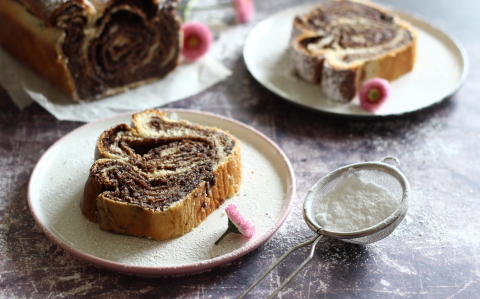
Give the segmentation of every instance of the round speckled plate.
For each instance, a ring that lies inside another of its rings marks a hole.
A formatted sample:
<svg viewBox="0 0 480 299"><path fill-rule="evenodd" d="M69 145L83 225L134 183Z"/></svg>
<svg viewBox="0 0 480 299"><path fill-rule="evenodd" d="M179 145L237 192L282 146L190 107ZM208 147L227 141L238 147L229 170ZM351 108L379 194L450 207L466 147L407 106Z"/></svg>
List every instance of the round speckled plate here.
<svg viewBox="0 0 480 299"><path fill-rule="evenodd" d="M288 8L266 18L255 26L247 38L244 48L244 57L247 67L254 78L272 92L293 103L312 110L341 115L364 117L377 117L393 115L399 115L423 109L439 102L455 93L464 82L468 72L468 57L462 45L454 38L443 31L416 17L400 12L396 12L401 18L411 23L418 33L417 54L417 60L413 70L391 83L392 92L390 98L380 110L375 114L368 113L359 106L358 95L349 103L339 103L329 99L323 95L319 86L306 83L293 75L288 49L288 43L290 38L294 16L305 13L312 9L312 4L307 4Z"/></svg>
<svg viewBox="0 0 480 299"><path fill-rule="evenodd" d="M185 110L164 109L166 113L191 122L227 130L238 138L242 144L243 181L240 192L215 211L198 227L191 232L179 238L162 241L157 241L106 232L99 228L97 224L88 221L81 213L80 206L84 185L94 158L94 147L97 138L104 130L118 123L130 123L130 114L124 114L85 125L69 133L48 149L38 162L32 174L29 185L29 207L36 221L42 230L52 241L71 254L99 266L123 272L142 275L176 275L203 271L234 260L255 249L271 237L282 224L290 211L295 190L295 182L293 170L286 156L272 141L254 129L234 120L212 114ZM256 226L256 235L250 239L239 235L231 234L218 245L213 244L227 227L227 217L224 212L225 205L235 203L244 217Z"/></svg>

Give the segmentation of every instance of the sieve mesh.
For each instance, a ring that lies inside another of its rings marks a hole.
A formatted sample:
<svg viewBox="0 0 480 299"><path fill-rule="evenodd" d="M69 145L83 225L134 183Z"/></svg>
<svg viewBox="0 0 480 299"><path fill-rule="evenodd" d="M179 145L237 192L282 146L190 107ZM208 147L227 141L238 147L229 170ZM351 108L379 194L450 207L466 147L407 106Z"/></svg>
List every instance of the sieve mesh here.
<svg viewBox="0 0 480 299"><path fill-rule="evenodd" d="M346 242L358 244L365 244L374 242L384 238L390 234L399 224L404 218L407 212L409 188L406 178L393 166L385 163L386 158L379 162L367 162L354 164L337 169L320 180L310 189L304 204L304 215L307 222L311 228L321 234L340 239ZM320 204L327 194L331 191L351 172L358 172L367 180L372 182L390 191L398 204L398 207L392 215L376 225L369 228L352 232L340 232L332 231L322 227L316 220L315 217L320 211Z"/></svg>

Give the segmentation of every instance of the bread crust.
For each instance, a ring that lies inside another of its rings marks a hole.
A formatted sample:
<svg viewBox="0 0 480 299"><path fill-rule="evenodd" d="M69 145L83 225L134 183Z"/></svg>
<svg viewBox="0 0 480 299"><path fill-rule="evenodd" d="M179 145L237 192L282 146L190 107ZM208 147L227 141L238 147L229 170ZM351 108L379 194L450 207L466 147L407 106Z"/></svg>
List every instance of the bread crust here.
<svg viewBox="0 0 480 299"><path fill-rule="evenodd" d="M11 54L28 67L38 74L45 78L59 89L68 94L74 94L74 86L65 62L65 58L60 54L58 49L65 37L64 31L58 28L50 27L46 26L42 21L33 15L28 13L25 8L19 2L10 0L0 0L0 18L2 21L2 27L0 30L0 45Z"/></svg>
<svg viewBox="0 0 480 299"><path fill-rule="evenodd" d="M413 38L412 42L394 51L391 51L371 61L366 62L364 65L365 72L371 72L365 79L376 77L380 77L392 81L411 71L414 67L416 60L416 52L418 36L417 33L411 25L404 21L398 20L399 26L407 30L412 34ZM369 70L373 68L373 72Z"/></svg>
<svg viewBox="0 0 480 299"><path fill-rule="evenodd" d="M113 153L107 149L102 139L110 130L101 135L97 143L97 154L100 158L93 165L85 187L81 206L82 212L89 220L97 222L102 229L118 233L161 240L178 237L192 230L199 225L228 198L239 192L242 179L242 170L240 142L233 136L216 128L207 128L181 121L177 122L170 121L163 112L155 110L148 110L132 117L133 123L131 127L121 127L132 134L146 138L163 138L167 135L173 133L154 131L145 128L141 121L136 121L143 113L160 118L165 121L188 126L188 130L196 129L201 130L207 129L223 134L234 141L235 145L227 156L220 157L220 162L213 168L213 182L203 181L186 195L179 200L174 202L165 209L152 209L120 200L110 195L103 181L99 180L98 171L94 168L108 161L116 161L108 167L123 167L127 164L131 164L126 157ZM198 136L182 136L188 138L198 138ZM132 166L131 169L137 171L138 167Z"/></svg>

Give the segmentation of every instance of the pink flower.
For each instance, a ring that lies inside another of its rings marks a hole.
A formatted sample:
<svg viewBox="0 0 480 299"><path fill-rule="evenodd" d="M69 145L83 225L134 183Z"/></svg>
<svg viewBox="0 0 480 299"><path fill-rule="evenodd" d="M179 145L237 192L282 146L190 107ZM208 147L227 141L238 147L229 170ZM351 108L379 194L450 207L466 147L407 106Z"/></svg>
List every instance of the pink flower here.
<svg viewBox="0 0 480 299"><path fill-rule="evenodd" d="M228 234L232 233L241 234L249 238L253 237L255 233L255 226L246 221L240 213L237 208L234 204L230 204L230 205L226 207L225 211L228 217L228 225L227 229L224 233L215 243L217 246L221 240L222 241Z"/></svg>
<svg viewBox="0 0 480 299"><path fill-rule="evenodd" d="M201 57L208 52L213 40L212 34L209 28L205 24L198 22L188 22L183 24L181 28L183 32L183 44L182 55L186 60L193 61Z"/></svg>
<svg viewBox="0 0 480 299"><path fill-rule="evenodd" d="M249 21L253 16L254 12L254 9L253 0L234 0L233 3L235 8L236 16L236 21L239 23L245 23Z"/></svg>
<svg viewBox="0 0 480 299"><path fill-rule="evenodd" d="M364 109L370 112L375 113L386 101L390 95L390 85L388 80L380 78L373 78L364 82L361 87L359 93L360 102L360 106Z"/></svg>

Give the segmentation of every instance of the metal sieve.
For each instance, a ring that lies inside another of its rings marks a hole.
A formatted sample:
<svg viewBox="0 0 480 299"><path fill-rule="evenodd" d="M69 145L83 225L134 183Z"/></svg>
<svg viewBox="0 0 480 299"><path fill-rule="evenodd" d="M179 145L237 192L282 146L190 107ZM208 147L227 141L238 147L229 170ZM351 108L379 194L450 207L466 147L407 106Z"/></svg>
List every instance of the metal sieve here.
<svg viewBox="0 0 480 299"><path fill-rule="evenodd" d="M290 249L257 279L238 299L242 298L252 289L272 270L285 258L294 251L305 246L312 244L309 256L305 260L268 298L273 298L308 262L313 256L314 251L317 244L324 236L327 236L351 243L360 244L366 244L378 241L388 236L399 224L404 218L408 209L408 203L410 188L407 179L396 167L400 164L398 159L394 157L386 157L376 162L365 162L348 165L335 170L322 178L309 189L304 204L303 212L305 220L309 227L317 233L313 238L306 242L298 245ZM330 230L324 228L316 221L315 216L319 211L320 204L324 197L332 190L351 172L359 172L370 181L390 191L398 203L398 207L388 218L373 226L365 229L349 232L338 232ZM387 163L387 161L393 161L393 165Z"/></svg>

